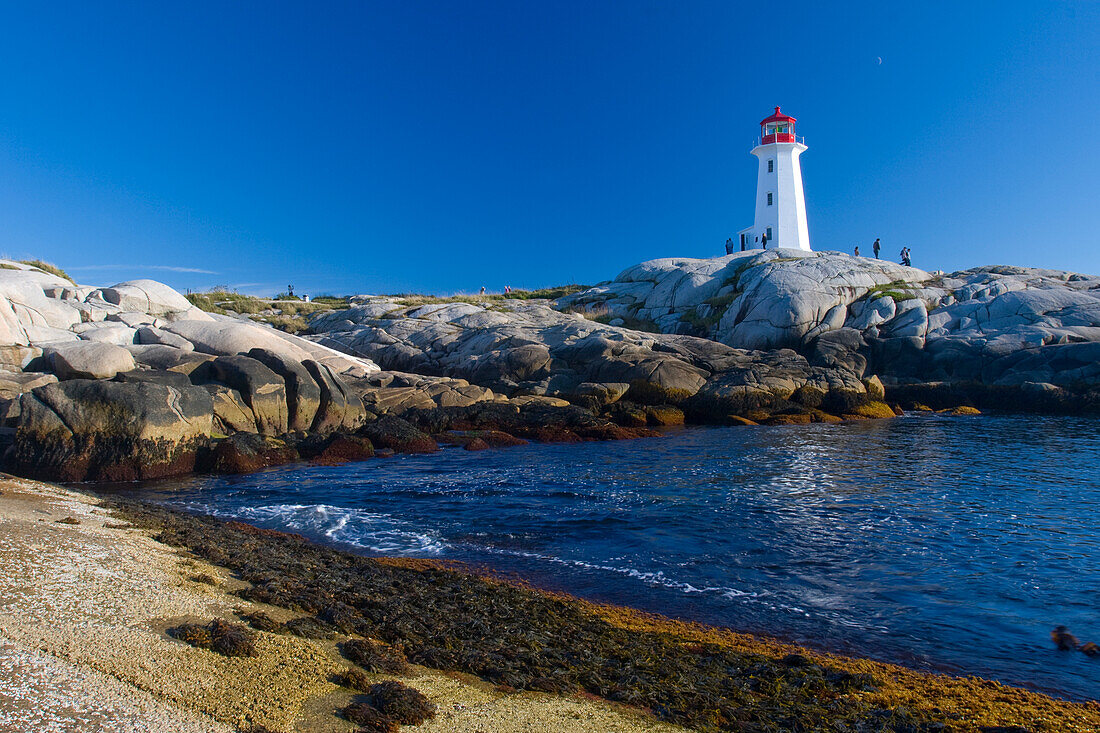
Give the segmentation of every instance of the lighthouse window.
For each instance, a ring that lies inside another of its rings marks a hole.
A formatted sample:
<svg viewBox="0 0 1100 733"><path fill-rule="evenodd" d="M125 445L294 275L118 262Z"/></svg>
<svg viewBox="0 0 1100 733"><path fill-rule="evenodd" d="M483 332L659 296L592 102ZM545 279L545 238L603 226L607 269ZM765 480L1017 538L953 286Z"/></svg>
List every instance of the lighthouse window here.
<svg viewBox="0 0 1100 733"><path fill-rule="evenodd" d="M773 196L772 192L768 192L767 195L767 205L771 206L772 204L773 206Z"/></svg>
<svg viewBox="0 0 1100 733"><path fill-rule="evenodd" d="M766 237L770 242L773 238L772 231L772 227L767 227L766 232Z"/></svg>
<svg viewBox="0 0 1100 733"><path fill-rule="evenodd" d="M774 160L769 158L768 163L768 172L770 173L774 172Z"/></svg>

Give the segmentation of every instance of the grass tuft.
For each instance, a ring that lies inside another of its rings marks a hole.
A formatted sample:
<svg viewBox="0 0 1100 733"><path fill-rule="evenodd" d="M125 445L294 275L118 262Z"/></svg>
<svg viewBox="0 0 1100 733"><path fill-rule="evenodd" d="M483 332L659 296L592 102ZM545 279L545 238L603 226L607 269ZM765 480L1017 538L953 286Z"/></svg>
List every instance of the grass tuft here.
<svg viewBox="0 0 1100 733"><path fill-rule="evenodd" d="M19 262L49 274L66 280L75 285L77 283L65 271L53 264L37 259L32 260L22 260Z"/></svg>

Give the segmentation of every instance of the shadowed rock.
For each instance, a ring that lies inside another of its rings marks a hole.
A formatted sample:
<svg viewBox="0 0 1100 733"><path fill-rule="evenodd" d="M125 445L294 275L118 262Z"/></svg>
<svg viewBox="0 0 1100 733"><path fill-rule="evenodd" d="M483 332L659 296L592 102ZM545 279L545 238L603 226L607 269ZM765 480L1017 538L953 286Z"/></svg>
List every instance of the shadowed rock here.
<svg viewBox="0 0 1100 733"><path fill-rule="evenodd" d="M311 427L313 431L323 433L341 429L353 430L363 423L367 415L362 400L326 365L310 359L301 363L318 386L320 395L319 405Z"/></svg>
<svg viewBox="0 0 1100 733"><path fill-rule="evenodd" d="M257 432L267 435L282 435L288 431L288 423L286 387L283 378L257 360L246 356L221 356L204 366L202 372L192 372L192 381L215 381L238 391L254 415Z"/></svg>
<svg viewBox="0 0 1100 733"><path fill-rule="evenodd" d="M255 348L249 351L248 356L260 362L284 379L288 412L288 426L290 430L309 430L320 407L321 399L321 391L317 383L302 363L266 349Z"/></svg>
<svg viewBox="0 0 1100 733"><path fill-rule="evenodd" d="M122 382L91 380L70 380L41 387L20 396L20 413L16 423L16 441L8 462L21 475L63 481L148 479L190 473L194 468L196 451L204 445L211 430L212 403L205 389L192 386L181 388L147 382Z"/></svg>

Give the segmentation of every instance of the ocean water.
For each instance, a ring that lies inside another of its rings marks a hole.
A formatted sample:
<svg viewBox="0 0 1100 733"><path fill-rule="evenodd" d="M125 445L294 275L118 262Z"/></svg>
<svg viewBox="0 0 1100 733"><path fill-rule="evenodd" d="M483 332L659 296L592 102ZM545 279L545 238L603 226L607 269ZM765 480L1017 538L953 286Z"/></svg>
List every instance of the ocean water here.
<svg viewBox="0 0 1100 733"><path fill-rule="evenodd" d="M967 417L914 416L841 425L681 429L652 440L531 446L474 453L451 448L432 456L403 456L335 467L287 466L245 477L205 477L126 488L158 502L293 531L365 554L452 558L517 572L540 586L616 603L920 668L978 675L1075 699L1100 698L1100 659L1054 649L1048 633L1063 623L1083 641L1100 640L1100 423L1091 419L1012 416Z"/></svg>

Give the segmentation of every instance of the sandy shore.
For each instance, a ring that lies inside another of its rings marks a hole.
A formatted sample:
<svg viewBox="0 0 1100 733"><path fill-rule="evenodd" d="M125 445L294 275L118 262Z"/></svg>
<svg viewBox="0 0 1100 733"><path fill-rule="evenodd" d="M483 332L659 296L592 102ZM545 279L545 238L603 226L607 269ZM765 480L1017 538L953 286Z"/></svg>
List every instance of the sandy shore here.
<svg viewBox="0 0 1100 733"><path fill-rule="evenodd" d="M239 611L262 611L280 623L300 615L280 607L244 601L233 592L250 586L230 573L117 518L123 513L145 523L156 509L143 504L145 514L116 503L116 517L95 498L54 486L0 475L0 731L250 731L257 725L270 732L355 730L336 712L353 700L353 693L331 681L350 664L338 653L337 644L347 637L317 640L257 631L256 657L230 658L176 641L165 630L184 622L208 622L216 617L237 621ZM1100 731L1100 703L1074 704L979 679L927 674L888 664L827 654L728 631L562 597L558 611L579 610L578 619L601 619L606 633L639 640L628 653L645 653L645 638L667 638L704 662L716 655L757 660L759 679L791 680L790 655L820 665L828 675L865 675L874 685L828 698L834 701L807 720L811 728L845 706L869 721L881 713L917 722L946 720L955 731ZM438 715L415 730L492 733L605 731L615 733L686 730L633 709L579 693L506 692L471 675L415 667L412 676L400 678L426 695L437 707ZM165 528L165 540L184 547L187 527L199 528L197 536L210 547L240 550L243 537L256 567L279 567L278 547L293 546L293 561L312 553L304 567L320 569L323 583L339 578L338 566L356 562L409 583L409 572L431 574L434 564L421 561L368 561L278 534L172 513L175 535ZM458 573L455 588L479 588L477 596L502 612L530 597L558 598ZM757 722L763 722L784 705L814 705L811 698L797 704L782 692L759 710ZM667 682L677 691L702 695L698 680L675 676ZM391 586L408 613L418 613L416 599L401 595L411 589ZM448 591L432 584L426 596L432 602ZM495 638L506 630L492 622L486 629ZM758 700L766 704L770 693L761 687ZM288 574L282 579L291 590L297 581ZM723 676L738 674L733 667L723 667Z"/></svg>
<svg viewBox="0 0 1100 733"><path fill-rule="evenodd" d="M0 486L0 731L237 731L259 724L275 731L349 731L355 728L334 714L353 697L329 678L348 664L337 654L335 641L317 641L266 633L258 633L257 658L229 658L188 646L165 635L165 629L186 620L236 619L235 608L260 609L283 621L295 615L284 610L245 602L229 593L242 584L224 571L155 541L144 532L119 523L92 498L51 485L4 476ZM613 705L580 697L562 697L532 692L505 694L474 678L417 669L414 678L403 678L437 704L440 715L415 730L500 732L543 731L675 731L683 729Z"/></svg>

